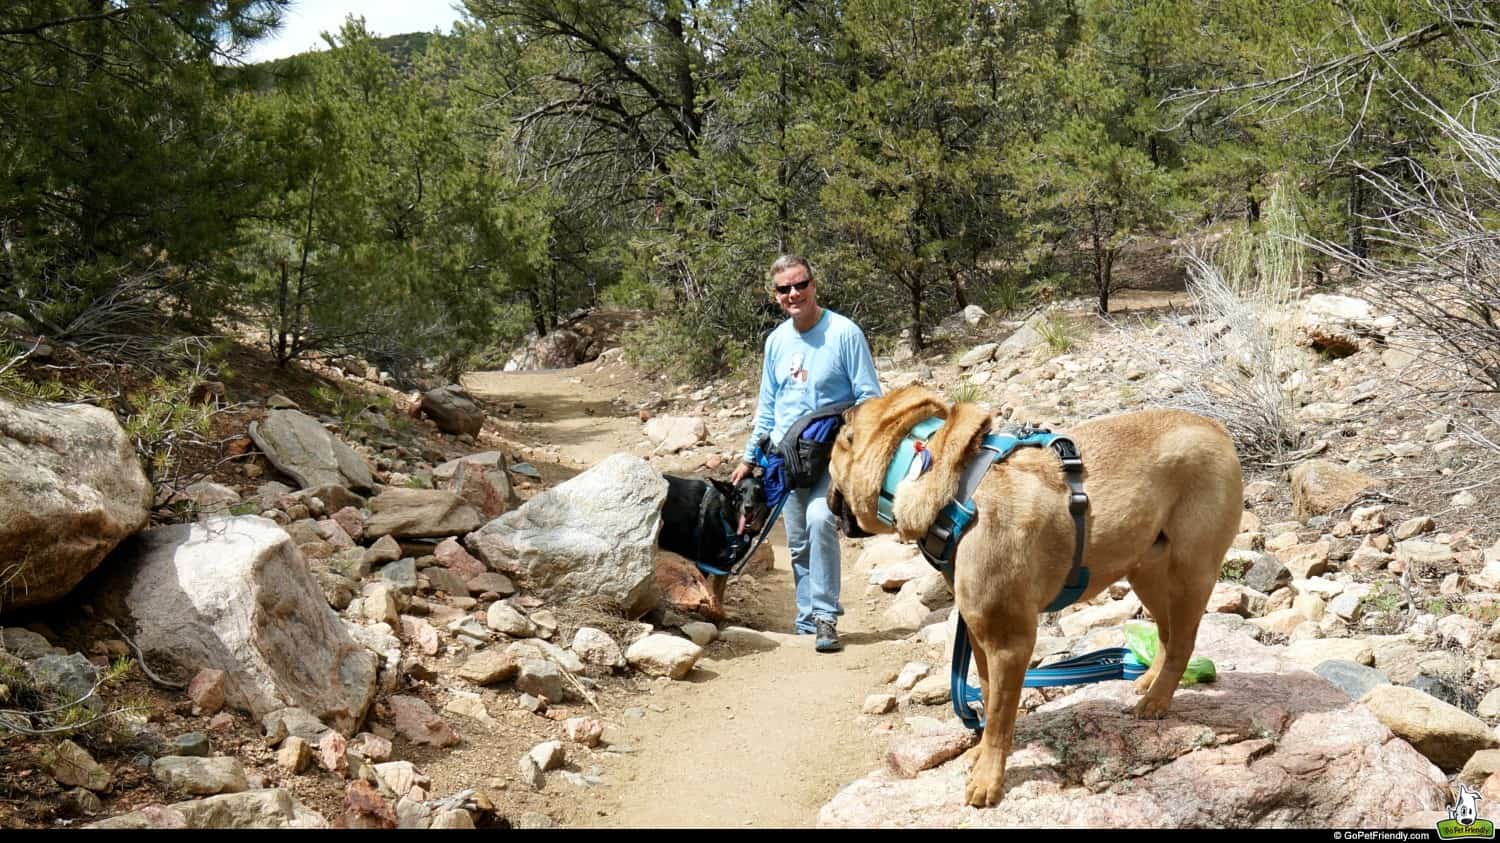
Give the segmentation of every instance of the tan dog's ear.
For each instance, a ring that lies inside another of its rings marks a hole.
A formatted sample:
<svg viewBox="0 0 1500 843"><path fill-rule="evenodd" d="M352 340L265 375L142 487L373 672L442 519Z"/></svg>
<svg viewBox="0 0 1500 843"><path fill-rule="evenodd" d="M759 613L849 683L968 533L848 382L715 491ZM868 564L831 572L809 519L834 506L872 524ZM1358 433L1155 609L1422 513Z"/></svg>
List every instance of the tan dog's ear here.
<svg viewBox="0 0 1500 843"><path fill-rule="evenodd" d="M959 480L971 454L976 450L983 436L991 431L992 419L988 412L971 403L962 403L953 406L946 415L947 420L927 444L931 457L930 468L918 477L903 481L897 485L892 509L898 535L905 540L916 540L925 535L942 510L954 496Z"/></svg>
<svg viewBox="0 0 1500 843"><path fill-rule="evenodd" d="M888 464L905 435L918 423L932 416L946 414L947 409L935 393L915 384L880 397L870 399L857 406L857 412L844 427L839 436L836 450L848 448L851 455L847 476L841 478L841 489L852 509L863 518L873 519L877 500Z"/></svg>

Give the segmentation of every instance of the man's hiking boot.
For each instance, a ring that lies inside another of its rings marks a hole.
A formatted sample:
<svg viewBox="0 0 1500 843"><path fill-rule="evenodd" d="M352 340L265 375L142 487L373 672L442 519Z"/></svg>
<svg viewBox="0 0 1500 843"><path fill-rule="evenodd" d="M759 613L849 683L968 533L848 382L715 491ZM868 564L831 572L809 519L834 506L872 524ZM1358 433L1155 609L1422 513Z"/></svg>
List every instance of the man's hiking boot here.
<svg viewBox="0 0 1500 843"><path fill-rule="evenodd" d="M843 646L837 634L835 621L829 619L815 618L816 630L815 650L819 652L838 652Z"/></svg>

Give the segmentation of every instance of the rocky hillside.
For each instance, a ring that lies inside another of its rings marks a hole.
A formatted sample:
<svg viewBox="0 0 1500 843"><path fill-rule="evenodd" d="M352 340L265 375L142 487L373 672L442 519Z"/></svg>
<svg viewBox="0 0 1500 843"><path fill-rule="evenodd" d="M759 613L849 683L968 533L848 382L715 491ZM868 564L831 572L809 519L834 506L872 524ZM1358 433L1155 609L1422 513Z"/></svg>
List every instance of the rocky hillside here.
<svg viewBox="0 0 1500 843"><path fill-rule="evenodd" d="M0 405L0 470L27 479L3 499L8 544L40 560L0 616L0 821L8 827L467 826L555 824L570 793L606 782L621 723L651 684L701 678L700 660L725 648L793 646L792 637L755 628L755 568L718 608L695 571L654 548L667 471L718 470L738 453L750 425L752 384L721 383L672 390L638 377L612 352L567 373L574 400L545 408L452 388L405 396L366 380L363 366L322 373L424 417L371 415L359 425L305 411L285 396L259 398L234 446L242 456L212 482L182 490L185 523L144 529L153 502L109 420L53 404ZM910 547L878 537L844 558L868 583L889 642L889 669L847 718L890 741L887 767L838 791L819 816L820 825L1430 826L1463 781L1500 802L1500 535L1485 467L1495 453L1468 435L1469 409L1408 388L1397 325L1348 302L1308 304L1298 331L1304 347L1288 373L1298 437L1281 458L1246 464L1246 512L1197 645L1218 667L1217 683L1182 691L1167 721L1135 722L1124 683L1025 692L1008 794L995 809L962 809L963 751L972 741L949 709L946 665L954 620L951 593ZM905 349L877 361L884 387L920 381L989 404L1003 419L1060 425L1181 397L1194 318L1167 308L1104 321L1066 309L1019 324L971 313L949 325L944 354L918 356ZM1034 661L1123 643L1121 624L1144 617L1139 601L1121 582L1092 602L1044 618ZM536 422L566 406L627 437L627 453L594 459L580 441L539 441Z"/></svg>

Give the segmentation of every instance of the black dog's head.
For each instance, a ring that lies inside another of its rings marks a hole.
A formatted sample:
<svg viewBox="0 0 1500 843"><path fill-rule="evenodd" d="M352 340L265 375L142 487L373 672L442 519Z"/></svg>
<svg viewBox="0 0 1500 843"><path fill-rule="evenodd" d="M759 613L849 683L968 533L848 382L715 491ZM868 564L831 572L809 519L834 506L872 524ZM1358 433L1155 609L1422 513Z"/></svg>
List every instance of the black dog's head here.
<svg viewBox="0 0 1500 843"><path fill-rule="evenodd" d="M752 474L744 478L736 485L717 480L710 481L726 500L726 514L733 519L736 535L757 534L763 528L769 514L763 481Z"/></svg>

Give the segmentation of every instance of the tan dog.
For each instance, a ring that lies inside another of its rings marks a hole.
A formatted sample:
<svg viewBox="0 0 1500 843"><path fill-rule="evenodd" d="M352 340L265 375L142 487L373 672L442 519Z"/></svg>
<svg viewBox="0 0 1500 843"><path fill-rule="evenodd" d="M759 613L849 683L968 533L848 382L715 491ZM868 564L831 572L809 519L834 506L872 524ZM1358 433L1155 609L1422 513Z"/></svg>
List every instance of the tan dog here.
<svg viewBox="0 0 1500 843"><path fill-rule="evenodd" d="M1084 601L1125 577L1157 623L1162 645L1146 673L1136 683L1138 717L1159 718L1166 713L1193 649L1199 623L1242 515L1242 474L1233 443L1220 424L1179 410L1147 410L1096 420L1067 431L1084 459L1084 489L1090 499L1083 564L1091 570ZM1074 530L1061 463L1051 449L1022 448L991 468L972 497L978 513L957 548L954 589L958 607L967 624L983 692L985 725L969 775L965 801L974 806L989 806L1000 800L1024 676L1034 647L1040 612L1057 596L1072 566ZM962 470L992 426L991 416L974 404L947 405L930 391L914 385L850 409L832 452L829 505L848 530L851 516L868 533L893 531L876 517L878 495L888 464L906 433L921 420L939 415L947 420L927 445L934 459L927 473L901 482L894 491L895 532L907 540L920 538L954 494Z"/></svg>

